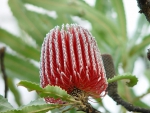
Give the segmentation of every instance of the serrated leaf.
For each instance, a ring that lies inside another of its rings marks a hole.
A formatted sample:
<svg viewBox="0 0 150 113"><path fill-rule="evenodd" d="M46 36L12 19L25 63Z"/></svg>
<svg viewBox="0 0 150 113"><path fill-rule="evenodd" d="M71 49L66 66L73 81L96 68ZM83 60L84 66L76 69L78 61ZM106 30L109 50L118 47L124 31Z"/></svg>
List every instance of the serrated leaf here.
<svg viewBox="0 0 150 113"><path fill-rule="evenodd" d="M131 74L126 74L122 75L114 76L113 78L106 80L109 82L107 83L116 82L120 80L127 79L131 80L128 82L126 82L129 87L132 87L137 84L138 80L137 77Z"/></svg>
<svg viewBox="0 0 150 113"><path fill-rule="evenodd" d="M74 98L72 97L68 94L67 93L66 91L57 86L53 86L47 85L39 95L42 97L52 97L58 99L56 98L60 98L65 101L74 101Z"/></svg>
<svg viewBox="0 0 150 113"><path fill-rule="evenodd" d="M43 98L39 98L36 100L32 101L28 104L25 106L37 105L41 105L46 104L46 103Z"/></svg>
<svg viewBox="0 0 150 113"><path fill-rule="evenodd" d="M1 95L0 96L0 112L3 112L14 109L10 103L9 104L8 100Z"/></svg>
<svg viewBox="0 0 150 113"><path fill-rule="evenodd" d="M18 109L19 110L23 109L25 107L35 105L42 105L46 104L46 103L43 98L39 98L35 100L30 102L29 104L20 106Z"/></svg>
<svg viewBox="0 0 150 113"><path fill-rule="evenodd" d="M3 113L45 113L49 111L50 110L51 110L62 107L63 105L58 104L60 105L56 104L44 104L42 105L33 105L25 107L21 108L23 109L10 110L5 112L0 112Z"/></svg>
<svg viewBox="0 0 150 113"><path fill-rule="evenodd" d="M39 86L40 85L32 82L26 81L21 81L16 85L19 86L23 86L29 90L27 91L33 91L34 90L38 92L40 92L44 90Z"/></svg>
<svg viewBox="0 0 150 113"><path fill-rule="evenodd" d="M26 87L29 91L33 91L34 90L38 93L40 97L47 97L56 98L54 99L60 98L65 101L72 102L70 101L75 101L73 97L72 98L69 94L68 95L66 91L57 86L52 86L48 85L44 88L42 88L37 84L27 81L22 81L18 83L18 86L22 86Z"/></svg>

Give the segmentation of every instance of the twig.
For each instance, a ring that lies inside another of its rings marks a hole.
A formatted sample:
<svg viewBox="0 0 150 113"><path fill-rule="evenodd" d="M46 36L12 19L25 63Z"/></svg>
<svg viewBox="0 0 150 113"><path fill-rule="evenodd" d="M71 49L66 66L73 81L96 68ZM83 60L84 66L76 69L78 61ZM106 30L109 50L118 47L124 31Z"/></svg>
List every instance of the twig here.
<svg viewBox="0 0 150 113"><path fill-rule="evenodd" d="M117 82L113 82L109 84L108 85L108 89L107 87L108 94L114 101L123 106L129 111L138 112L146 113L150 113L150 109L147 109L135 106L123 100L119 95L117 89ZM103 56L102 54L103 63L104 61L104 66L106 73L106 75L107 79L114 77L116 75L114 66L113 61L111 55L105 54Z"/></svg>
<svg viewBox="0 0 150 113"><path fill-rule="evenodd" d="M137 0L138 5L140 9L139 13L143 13L146 17L149 22L150 22L150 1L148 0Z"/></svg>
<svg viewBox="0 0 150 113"><path fill-rule="evenodd" d="M150 109L143 108L135 106L125 101L116 93L115 93L111 95L109 95L113 100L117 102L117 104L119 104L123 106L129 111L131 111L143 113L150 113Z"/></svg>
<svg viewBox="0 0 150 113"><path fill-rule="evenodd" d="M3 76L5 87L4 93L5 91L4 97L7 98L8 87L7 82L7 76L5 71L4 60L5 51L5 47L1 47L3 48L0 48L0 68Z"/></svg>

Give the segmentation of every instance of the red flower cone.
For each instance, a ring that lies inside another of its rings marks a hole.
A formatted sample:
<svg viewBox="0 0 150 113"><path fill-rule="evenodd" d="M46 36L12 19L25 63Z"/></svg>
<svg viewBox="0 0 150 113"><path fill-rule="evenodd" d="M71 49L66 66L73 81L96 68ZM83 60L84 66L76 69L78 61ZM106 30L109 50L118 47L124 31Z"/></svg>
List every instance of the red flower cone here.
<svg viewBox="0 0 150 113"><path fill-rule="evenodd" d="M54 86L59 86L63 89L67 91L68 94L74 95L75 90L76 88L76 93L81 91L85 93L86 93L87 96L91 96L95 98L101 97L103 92L105 92L107 87L107 82L105 74L105 72L102 60L97 44L95 40L89 31L78 25L71 24L71 25L67 24L65 27L63 24L61 29L57 26L49 32L44 40L41 51L40 68L40 78L41 86L45 88L48 84ZM55 103L60 103L63 102L59 99L56 100L52 98L45 98L46 102Z"/></svg>

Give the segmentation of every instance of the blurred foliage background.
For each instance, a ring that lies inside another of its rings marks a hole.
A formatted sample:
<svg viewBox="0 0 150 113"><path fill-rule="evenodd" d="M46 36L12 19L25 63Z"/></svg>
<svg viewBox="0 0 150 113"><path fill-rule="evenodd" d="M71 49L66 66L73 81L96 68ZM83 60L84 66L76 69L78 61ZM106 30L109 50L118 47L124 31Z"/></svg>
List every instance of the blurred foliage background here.
<svg viewBox="0 0 150 113"><path fill-rule="evenodd" d="M78 23L75 18L87 22L91 27L90 31L96 39L102 54L103 53L110 53L113 57L116 70L116 73L124 73L128 72L133 73L135 66L136 62L140 59L144 65L144 71L143 75L149 82L149 87L145 93L137 96L136 92L132 88L128 88L123 81L119 82L118 92L121 96L125 100L132 103L137 106L140 106L145 108L149 108L150 104L147 103L141 100L144 96L150 96L150 74L149 63L146 57L146 49L150 43L150 35L146 32L148 32L149 24L145 18L143 14L139 16L136 28L132 36L129 37L127 27L126 17L123 0L96 0L94 6L91 6L82 0L9 0L8 3L12 13L16 20L19 27L20 36L17 36L9 32L2 28L0 28L0 43L7 47L7 52L5 56L5 62L6 72L8 76L8 83L9 89L12 93L18 106L22 105L21 99L22 97L16 87L14 80L16 78L22 80L26 80L34 82L39 83L39 69L40 49L44 38L51 28L57 25L61 26L63 24L70 23ZM108 112L112 113L108 108L109 104L103 104L103 100L100 100L95 107L100 108L98 107L104 108L102 112ZM127 111L123 107L115 106L120 108L119 113L126 113ZM140 70L140 68L137 69Z"/></svg>

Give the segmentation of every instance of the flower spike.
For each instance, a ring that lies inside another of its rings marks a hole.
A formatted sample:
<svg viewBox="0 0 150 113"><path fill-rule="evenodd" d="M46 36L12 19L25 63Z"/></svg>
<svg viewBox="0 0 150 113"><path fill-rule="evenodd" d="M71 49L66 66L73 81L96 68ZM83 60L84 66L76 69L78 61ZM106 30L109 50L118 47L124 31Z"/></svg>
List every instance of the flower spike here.
<svg viewBox="0 0 150 113"><path fill-rule="evenodd" d="M40 68L40 78L41 86L45 88L48 84L54 86L59 86L63 89L67 91L67 93L72 95L76 95L75 92L80 94L83 92L87 97L90 96L95 97L93 98L98 98L102 96L103 92L105 92L107 87L107 82L104 68L102 58L95 39L91 34L89 31L78 25L74 24L68 25L70 24L65 24L67 25L62 25L61 31L59 26L57 26L48 33L45 38L42 47L41 51ZM50 98L46 98L47 103L48 102L55 103L61 103L60 99L55 100L55 99Z"/></svg>

